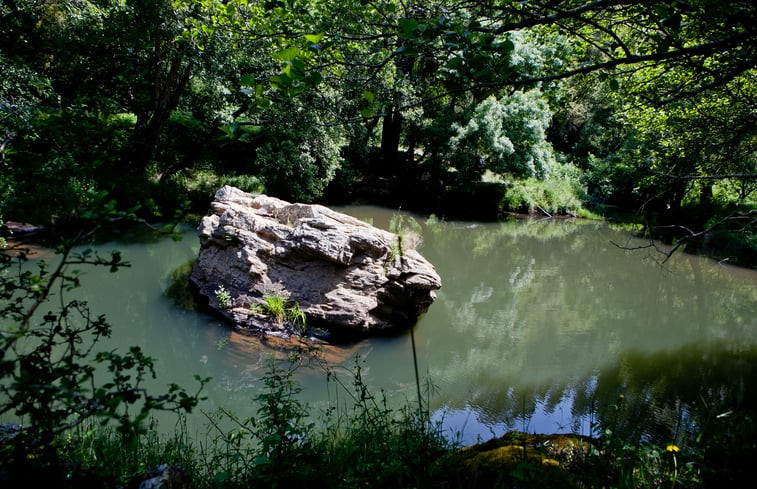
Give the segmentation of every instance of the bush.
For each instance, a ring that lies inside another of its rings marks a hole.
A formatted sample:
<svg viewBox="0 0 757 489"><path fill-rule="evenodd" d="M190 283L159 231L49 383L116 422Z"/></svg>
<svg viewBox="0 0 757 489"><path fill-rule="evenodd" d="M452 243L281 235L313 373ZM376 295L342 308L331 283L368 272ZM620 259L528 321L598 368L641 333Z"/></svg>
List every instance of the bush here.
<svg viewBox="0 0 757 489"><path fill-rule="evenodd" d="M547 175L545 179L530 178L513 181L507 188L502 204L505 209L517 211L525 211L531 213L539 211L543 213L556 214L560 213L577 215L582 208L582 203L585 193L580 180L580 170L569 164L555 164Z"/></svg>
<svg viewBox="0 0 757 489"><path fill-rule="evenodd" d="M272 360L262 378L260 393L254 398L254 415L242 417L222 409L207 415L208 429L203 442L196 443L186 435L186 424L178 423L176 433L161 438L153 431L131 441L111 429L94 426L72 432L63 445L73 461L98 473L103 479L127 482L137 473L143 473L162 463L179 465L186 470L197 488L290 487L311 487L315 481L323 488L382 487L400 488L434 487L434 461L451 447L436 426L430 423L427 416L409 407L392 409L383 395L374 395L364 382L360 358L356 357L355 368L346 370L353 380L344 384L335 371L327 370L328 385L339 390L338 398L350 400L330 407L319 418L310 407L299 399L301 389L293 377L305 357L294 353L288 360Z"/></svg>
<svg viewBox="0 0 757 489"><path fill-rule="evenodd" d="M103 117L78 107L65 109L36 110L17 128L18 132L10 144L11 151L9 168L0 179L0 193L7 197L7 215L35 223L67 223L76 219L81 208L95 205L98 195L103 191L116 190L122 182L119 165L121 150L126 143L133 123L133 117L126 115Z"/></svg>

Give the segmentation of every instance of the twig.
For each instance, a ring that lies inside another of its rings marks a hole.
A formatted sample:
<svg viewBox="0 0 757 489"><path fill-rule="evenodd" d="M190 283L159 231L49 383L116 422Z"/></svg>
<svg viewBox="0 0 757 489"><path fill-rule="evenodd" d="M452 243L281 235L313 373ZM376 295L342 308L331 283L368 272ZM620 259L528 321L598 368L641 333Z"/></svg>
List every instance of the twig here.
<svg viewBox="0 0 757 489"><path fill-rule="evenodd" d="M689 235L681 236L669 251L663 251L652 240L648 245L632 246L623 246L618 244L611 240L611 244L621 249L631 251L635 250L653 248L658 252L666 256L660 264L665 264L679 248L688 242L706 235L726 222L736 220L749 219L742 229L746 229L749 226L757 223L757 209L753 209L745 213L738 211L724 217L702 231L696 232L682 225L657 226L656 229L680 229L686 231Z"/></svg>

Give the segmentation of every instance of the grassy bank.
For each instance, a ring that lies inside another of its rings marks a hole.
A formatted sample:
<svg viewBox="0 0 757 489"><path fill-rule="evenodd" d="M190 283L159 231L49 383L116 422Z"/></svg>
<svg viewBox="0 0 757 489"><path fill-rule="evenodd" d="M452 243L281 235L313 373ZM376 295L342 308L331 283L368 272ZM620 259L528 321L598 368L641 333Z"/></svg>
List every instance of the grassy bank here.
<svg viewBox="0 0 757 489"><path fill-rule="evenodd" d="M373 393L362 379L360 362L357 358L349 380L342 382L332 373L326 373L347 401L317 413L299 400L300 388L292 378L298 363L272 363L262 380L264 387L246 417L223 410L207 414L207 432L191 436L181 418L171 434L159 434L156 425L140 436L125 436L116 430L96 424L85 425L57 439L55 455L49 459L30 452L21 458L19 448L4 444L0 469L4 488L36 481L54 482L57 487L130 487L163 463L176 469L181 479L197 489L267 487L381 488L600 487L635 488L680 487L747 487L755 471L749 463L757 452L755 441L757 433L752 417L744 413L722 413L710 405L696 423L696 431L684 433L675 443L659 444L650 438L630 440L623 431L624 401L621 396L614 408L618 416L597 422L595 436L566 435L542 435L512 432L494 440L464 448L445 438L440 425L430 422L428 414L412 401L398 408L390 407L381 393Z"/></svg>

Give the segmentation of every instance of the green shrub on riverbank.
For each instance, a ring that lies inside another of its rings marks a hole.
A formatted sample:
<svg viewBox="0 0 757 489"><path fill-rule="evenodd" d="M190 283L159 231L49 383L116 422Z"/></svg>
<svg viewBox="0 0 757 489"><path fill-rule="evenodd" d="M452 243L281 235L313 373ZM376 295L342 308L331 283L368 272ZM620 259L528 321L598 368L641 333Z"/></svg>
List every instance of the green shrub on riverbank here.
<svg viewBox="0 0 757 489"><path fill-rule="evenodd" d="M299 400L300 386L292 379L297 365L290 363L273 363L262 380L264 387L255 399L253 416L245 417L222 409L207 416L208 430L205 436L193 439L187 435L186 424L179 423L174 434L160 437L154 430L128 443L114 430L95 426L82 428L67 436L63 449L65 456L79 471L96 475L103 480L126 484L162 464L181 467L191 479L195 488L294 487L299 484L332 488L370 487L377 488L434 487L434 462L441 455L450 451L454 446L443 437L439 426L430 422L426 415L409 406L397 409L390 408L382 394L373 394L362 380L360 362L358 358L351 383L341 383L332 372L329 378L350 402L329 407L320 418L314 418L311 409Z"/></svg>
<svg viewBox="0 0 757 489"><path fill-rule="evenodd" d="M159 436L154 429L135 439L126 439L113 429L85 426L66 436L62 449L71 478L79 474L95 475L111 487L132 483L162 464L182 468L196 489L262 487L389 488L421 488L560 487L595 488L719 487L724 480L731 487L744 487L753 471L748 461L755 455L755 423L745 413L722 413L713 406L704 406L689 414L697 416L693 431L682 430L680 437L665 444L635 437L623 423L633 406L624 404L622 396L610 411L618 414L595 425L597 438L575 435L540 435L512 432L494 440L461 449L443 437L441 429L410 402L403 407L389 408L383 395L372 393L362 378L359 358L351 372L352 382L342 383L331 373L327 375L349 402L328 408L319 418L299 399L300 387L293 379L296 363L273 363L262 380L264 387L253 403L253 415L245 418L224 410L208 415L208 430L203 437L189 437L185 423L178 423L174 433Z"/></svg>
<svg viewBox="0 0 757 489"><path fill-rule="evenodd" d="M505 209L532 213L559 214L566 214L577 215L584 207L585 191L580 181L580 173L577 168L566 164L555 164L554 167L544 179L530 178L513 181L508 187L502 203Z"/></svg>

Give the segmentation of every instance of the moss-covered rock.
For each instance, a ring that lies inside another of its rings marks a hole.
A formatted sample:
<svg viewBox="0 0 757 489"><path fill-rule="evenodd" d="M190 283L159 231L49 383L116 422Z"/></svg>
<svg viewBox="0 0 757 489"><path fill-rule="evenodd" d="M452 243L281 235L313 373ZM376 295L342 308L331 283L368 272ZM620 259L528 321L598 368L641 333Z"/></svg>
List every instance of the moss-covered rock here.
<svg viewBox="0 0 757 489"><path fill-rule="evenodd" d="M575 475L570 471L576 462L582 460L591 450L593 442L591 438L575 435L531 435L519 432L509 432L501 437L484 443L470 446L444 456L436 464L437 474L450 487L482 488L503 487L576 487L580 485Z"/></svg>

